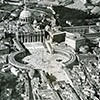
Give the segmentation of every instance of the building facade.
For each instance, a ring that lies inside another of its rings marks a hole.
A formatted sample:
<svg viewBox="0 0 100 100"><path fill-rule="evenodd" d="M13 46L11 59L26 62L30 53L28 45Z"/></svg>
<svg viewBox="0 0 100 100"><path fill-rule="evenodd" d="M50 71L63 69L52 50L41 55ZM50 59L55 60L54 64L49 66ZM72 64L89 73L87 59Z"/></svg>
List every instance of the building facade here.
<svg viewBox="0 0 100 100"><path fill-rule="evenodd" d="M32 19L31 21L32 18L31 13L26 7L25 5L24 9L20 14L19 19L17 23L17 27L15 28L17 28L16 35L17 40L23 43L28 42L44 42L45 34L44 30L41 30L37 25L37 23L35 23L31 24Z"/></svg>
<svg viewBox="0 0 100 100"><path fill-rule="evenodd" d="M65 41L66 44L70 46L76 51L78 51L78 50L80 47L81 46L85 45L86 41L84 37L76 36L78 35L74 35L72 36L66 36Z"/></svg>
<svg viewBox="0 0 100 100"><path fill-rule="evenodd" d="M28 42L40 42L38 41L43 42L44 42L45 36L45 35L44 31L39 31L37 32L33 33L35 32L31 33L27 33L23 32L21 33L17 33L18 35L18 40L23 43Z"/></svg>

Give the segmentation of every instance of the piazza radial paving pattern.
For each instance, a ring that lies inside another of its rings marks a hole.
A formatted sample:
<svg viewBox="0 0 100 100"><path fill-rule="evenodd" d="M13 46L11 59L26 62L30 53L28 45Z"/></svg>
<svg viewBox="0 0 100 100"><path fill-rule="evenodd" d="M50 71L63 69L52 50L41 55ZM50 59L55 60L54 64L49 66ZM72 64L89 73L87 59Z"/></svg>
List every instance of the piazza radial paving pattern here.
<svg viewBox="0 0 100 100"><path fill-rule="evenodd" d="M56 51L56 53L48 53L47 49L41 46L39 49L39 47L35 48L34 47L32 44L33 48L29 48L29 51L31 51L31 55L27 56L24 58L23 57L23 61L28 63L28 65L34 67L32 68L37 69L46 70L44 71L50 73L48 74L53 74L57 79L57 81L61 81L66 80L64 81L69 82L70 80L67 75L66 73L62 68L63 64L64 65L63 63L70 62L72 58L72 57L69 52L69 51L67 52L66 50L66 54L62 52ZM28 43L27 46L29 46Z"/></svg>

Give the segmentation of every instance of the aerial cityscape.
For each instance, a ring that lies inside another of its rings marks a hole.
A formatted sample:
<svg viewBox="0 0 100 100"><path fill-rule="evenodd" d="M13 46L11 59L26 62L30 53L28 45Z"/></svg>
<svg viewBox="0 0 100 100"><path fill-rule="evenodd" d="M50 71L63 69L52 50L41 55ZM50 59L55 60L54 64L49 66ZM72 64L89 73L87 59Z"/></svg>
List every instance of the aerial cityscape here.
<svg viewBox="0 0 100 100"><path fill-rule="evenodd" d="M100 100L100 0L0 0L0 100Z"/></svg>

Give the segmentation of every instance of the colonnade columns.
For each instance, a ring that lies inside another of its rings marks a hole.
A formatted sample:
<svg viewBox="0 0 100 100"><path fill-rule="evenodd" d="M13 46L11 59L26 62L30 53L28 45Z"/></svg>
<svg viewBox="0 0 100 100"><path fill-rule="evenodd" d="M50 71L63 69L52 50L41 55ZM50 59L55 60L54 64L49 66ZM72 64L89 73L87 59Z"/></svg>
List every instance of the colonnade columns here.
<svg viewBox="0 0 100 100"><path fill-rule="evenodd" d="M44 31L40 31L36 33L30 33L32 34L28 33L19 34L19 39L22 43L29 42L38 42L36 41L44 42L45 38L45 32Z"/></svg>

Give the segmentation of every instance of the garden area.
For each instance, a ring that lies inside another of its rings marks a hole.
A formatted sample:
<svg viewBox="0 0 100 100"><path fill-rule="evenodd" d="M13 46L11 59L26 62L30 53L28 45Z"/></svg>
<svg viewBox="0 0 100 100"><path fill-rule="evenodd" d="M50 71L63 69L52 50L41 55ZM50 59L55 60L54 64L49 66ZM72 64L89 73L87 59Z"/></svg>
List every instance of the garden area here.
<svg viewBox="0 0 100 100"><path fill-rule="evenodd" d="M91 14L87 14L89 13L79 10L75 9L71 9L63 6L54 6L53 8L56 13L57 17L56 15L58 22L59 20L59 24L62 26L66 26L66 21L70 21L73 25L77 26L82 25L88 25L90 22L90 24L94 24L94 23L93 19L96 18L100 17L98 16L100 15Z"/></svg>

